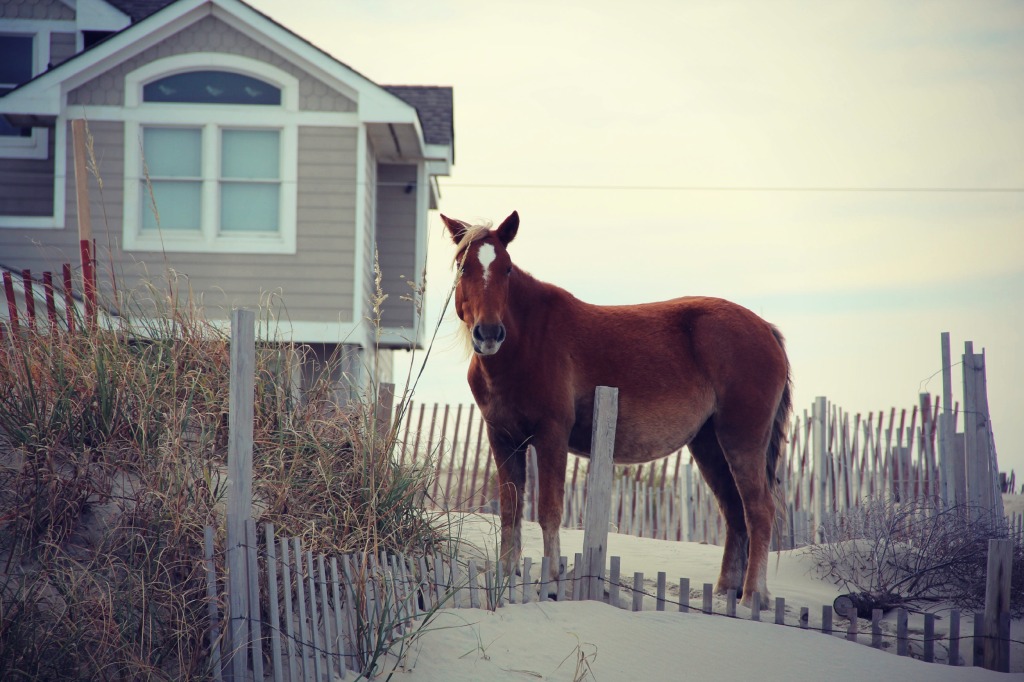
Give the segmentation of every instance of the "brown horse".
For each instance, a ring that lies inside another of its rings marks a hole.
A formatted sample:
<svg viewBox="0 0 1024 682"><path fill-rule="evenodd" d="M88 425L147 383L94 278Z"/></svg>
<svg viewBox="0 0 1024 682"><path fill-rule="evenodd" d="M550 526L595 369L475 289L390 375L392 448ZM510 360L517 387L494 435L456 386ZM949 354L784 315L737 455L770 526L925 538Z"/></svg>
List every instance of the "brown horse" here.
<svg viewBox="0 0 1024 682"><path fill-rule="evenodd" d="M662 302L620 306L598 306L583 302L559 287L539 281L513 264L506 248L518 232L519 216L515 211L494 230L441 216L457 246L459 273L454 304L474 347L467 380L486 422L498 474L501 521L501 553L506 576L519 563L526 446L533 445L537 451L540 525L553 576L560 571L559 527L562 516L567 454L590 455L595 386L618 387L619 398L613 460L623 464L637 464L663 457L687 444L704 478L717 497L727 528L723 560L716 591L737 590L748 607L755 591L767 598L766 572L771 532L776 513L776 471L791 405L788 360L779 330L744 307L717 298L685 297Z"/></svg>

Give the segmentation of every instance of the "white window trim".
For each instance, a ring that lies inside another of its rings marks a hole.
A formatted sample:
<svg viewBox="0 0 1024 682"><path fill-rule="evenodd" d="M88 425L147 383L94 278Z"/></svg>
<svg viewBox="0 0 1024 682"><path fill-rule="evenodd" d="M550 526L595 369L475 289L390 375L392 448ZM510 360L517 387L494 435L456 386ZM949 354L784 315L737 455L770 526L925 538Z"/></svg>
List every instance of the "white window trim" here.
<svg viewBox="0 0 1024 682"><path fill-rule="evenodd" d="M74 32L74 24L70 22L53 22L12 20L4 25L0 33L7 35L31 35L33 39L33 55L32 74L33 78L45 71L49 62L51 35L54 24L70 26L69 30L56 32ZM33 127L30 137L0 137L0 158L35 160L44 160L48 158L49 130L45 128Z"/></svg>
<svg viewBox="0 0 1024 682"><path fill-rule="evenodd" d="M293 76L263 62L221 53L190 53L151 62L126 75L125 82L124 211L122 248L127 251L150 251L249 254L270 253L293 254L297 251L297 205L298 127L294 113L298 112L299 82ZM139 188L142 181L141 137L144 126L203 127L204 181L201 234L185 234L170 230L154 233L141 233L141 218L145 199ZM213 170L219 166L211 160L219 158L221 129L248 129L279 130L281 146L281 184L279 232L272 235L261 233L218 234L219 212L218 194L219 174ZM142 87L152 80L199 68L231 71L260 79L280 88L282 104L278 107L259 105L223 105L176 103L148 103L143 101Z"/></svg>

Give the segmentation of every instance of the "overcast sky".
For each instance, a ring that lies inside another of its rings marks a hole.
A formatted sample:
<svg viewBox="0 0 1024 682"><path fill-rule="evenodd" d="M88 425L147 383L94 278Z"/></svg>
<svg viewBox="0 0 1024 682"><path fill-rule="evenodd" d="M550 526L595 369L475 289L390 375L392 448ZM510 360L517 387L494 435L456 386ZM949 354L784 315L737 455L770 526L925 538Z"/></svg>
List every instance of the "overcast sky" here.
<svg viewBox="0 0 1024 682"><path fill-rule="evenodd" d="M515 208L523 221L510 253L520 267L593 303L630 303L694 294L730 297L779 326L787 338L800 413L820 394L852 413L914 406L922 390L941 395L940 332L951 331L955 363L967 339L987 352L989 397L1001 467L1024 479L1024 154L1024 2L686 2L536 2L260 0L251 4L379 84L451 84L455 93L456 166L442 182L441 211L455 218L499 221ZM452 335L452 311L415 397L430 401L472 400L464 381L468 360ZM436 321L449 282L451 249L436 213L431 213L428 318ZM955 367L954 395L961 398L960 367Z"/></svg>

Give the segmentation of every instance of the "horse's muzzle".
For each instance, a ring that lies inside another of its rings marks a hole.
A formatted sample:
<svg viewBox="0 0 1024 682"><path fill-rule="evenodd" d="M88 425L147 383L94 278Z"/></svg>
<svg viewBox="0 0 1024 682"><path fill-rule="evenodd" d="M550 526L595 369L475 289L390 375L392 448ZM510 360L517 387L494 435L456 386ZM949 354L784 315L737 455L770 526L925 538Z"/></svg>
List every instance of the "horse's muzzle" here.
<svg viewBox="0 0 1024 682"><path fill-rule="evenodd" d="M479 355L486 356L496 354L506 336L506 331L503 324L499 323L495 324L478 324L473 327L472 334L472 343L474 351Z"/></svg>

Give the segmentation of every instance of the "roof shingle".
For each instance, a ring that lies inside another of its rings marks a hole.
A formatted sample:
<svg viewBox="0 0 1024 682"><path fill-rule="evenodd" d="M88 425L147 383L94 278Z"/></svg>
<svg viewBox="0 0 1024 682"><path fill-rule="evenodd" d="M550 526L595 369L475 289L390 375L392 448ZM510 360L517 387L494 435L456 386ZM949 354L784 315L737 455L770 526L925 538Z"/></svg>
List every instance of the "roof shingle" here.
<svg viewBox="0 0 1024 682"><path fill-rule="evenodd" d="M130 17L132 23L136 23L174 2L176 0L106 0L104 1L113 6Z"/></svg>
<svg viewBox="0 0 1024 682"><path fill-rule="evenodd" d="M454 137L453 118L453 88L448 86L408 86L384 85L383 88L414 107L420 120L425 142L431 144L451 145Z"/></svg>

